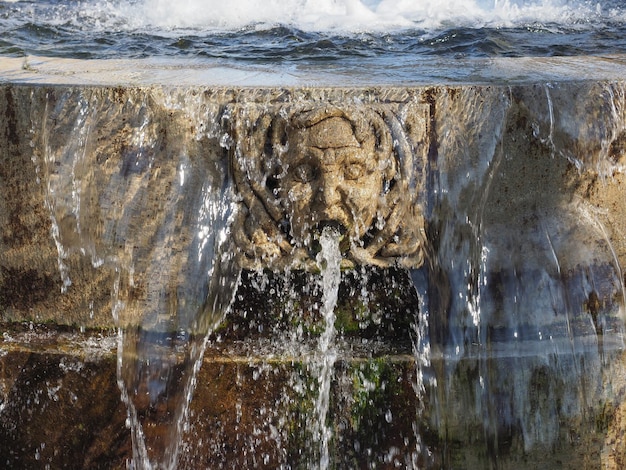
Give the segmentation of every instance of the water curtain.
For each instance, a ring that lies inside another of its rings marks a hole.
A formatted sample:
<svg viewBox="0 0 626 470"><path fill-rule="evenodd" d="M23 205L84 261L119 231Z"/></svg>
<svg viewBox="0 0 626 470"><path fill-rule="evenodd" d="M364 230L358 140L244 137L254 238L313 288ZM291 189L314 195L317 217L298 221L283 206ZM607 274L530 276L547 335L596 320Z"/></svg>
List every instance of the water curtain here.
<svg viewBox="0 0 626 470"><path fill-rule="evenodd" d="M49 88L10 91L30 102L32 160L50 224L61 288L67 299L89 309L89 291L75 289L84 272L93 272L91 290L108 284L110 307L119 331L118 381L128 412L136 468L191 466L198 451L190 442L210 442L214 462L226 459L230 447L249 465L291 464L327 468L343 463L385 462L418 467L454 464L459 455L431 453L443 442L459 442L473 426L481 428L485 455L496 460L503 446L528 452L558 443L568 428L562 423L614 398L605 383L623 344L624 298L620 247L607 214L591 204L596 186L623 172L624 92L620 85L578 85L432 87L374 92L370 90L271 90L261 95L249 90ZM236 365L233 387L282 396L271 409L250 410L242 395L234 401L233 441L222 428L209 432L189 422L189 409L204 353L246 358ZM388 392L408 396L401 386L411 383L410 400L401 404L389 399ZM385 358L408 358L411 376ZM252 386L279 376L280 388ZM298 445L313 439L311 450Z"/></svg>
<svg viewBox="0 0 626 470"><path fill-rule="evenodd" d="M154 104L163 96L126 93L100 93L96 90L71 91L58 96L46 95L42 120L35 123L41 145L35 164L46 191L46 205L49 210L53 237L58 250L58 265L65 293L72 283L68 259L73 252L90 257L93 267L112 271L111 295L112 313L119 331L118 358L118 379L123 399L127 404L133 440L134 464L137 468L175 467L189 402L195 386L195 376L202 360L205 338L221 320L234 292L238 275L223 248L232 211L232 198L227 178L226 164L207 137L180 135L181 127L171 116L184 120L190 117L170 103ZM98 139L101 132L110 132L120 137L114 141Z"/></svg>

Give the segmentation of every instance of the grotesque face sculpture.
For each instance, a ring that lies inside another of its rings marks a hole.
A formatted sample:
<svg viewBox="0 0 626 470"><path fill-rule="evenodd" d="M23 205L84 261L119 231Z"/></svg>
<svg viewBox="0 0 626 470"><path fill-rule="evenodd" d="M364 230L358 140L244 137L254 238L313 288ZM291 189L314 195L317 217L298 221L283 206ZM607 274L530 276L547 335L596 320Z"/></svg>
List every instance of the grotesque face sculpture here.
<svg viewBox="0 0 626 470"><path fill-rule="evenodd" d="M352 121L339 110L331 113L323 112L305 116L296 122L297 126L289 130L287 151L283 158L284 172L279 183L280 199L291 225L291 234L297 243L309 244L325 225L334 225L353 242L360 240L376 220L379 200L395 174L395 160L390 152L381 152L375 129L355 129L360 123Z"/></svg>
<svg viewBox="0 0 626 470"><path fill-rule="evenodd" d="M422 264L423 217L417 199L419 191L416 148L424 158L425 146L416 147L407 136L396 114L383 107L373 109L354 106L339 108L327 104L311 108L279 106L275 108L242 106L234 109L233 126L232 169L241 202L233 228L234 241L237 245L241 267L254 269L290 267L316 269L316 242L325 226L335 227L342 235L342 266L346 268L361 264L371 264L384 267L400 264L415 267Z"/></svg>

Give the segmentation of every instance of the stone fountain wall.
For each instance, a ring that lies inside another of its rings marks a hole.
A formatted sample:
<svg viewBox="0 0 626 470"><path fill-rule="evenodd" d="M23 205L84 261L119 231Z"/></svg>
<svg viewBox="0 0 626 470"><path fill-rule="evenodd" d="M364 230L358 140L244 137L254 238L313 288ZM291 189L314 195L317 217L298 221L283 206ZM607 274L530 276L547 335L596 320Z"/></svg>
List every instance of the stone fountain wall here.
<svg viewBox="0 0 626 470"><path fill-rule="evenodd" d="M494 239L506 234L516 216L521 218L530 206L557 211L572 204L584 205L603 226L621 266L626 259L624 206L621 202L624 152L624 106L622 84L588 82L551 85L429 87L398 89L194 89L85 87L2 85L1 179L2 247L0 251L0 302L4 321L30 321L112 328L109 273L97 264L129 255L128 240L112 239L125 197L145 197L146 206L132 213L133 223L142 229L126 236L147 246L162 222L169 187L180 177L180 156L207 166L215 180L230 180L240 207L233 231L239 264L245 268L300 266L311 262L305 246L318 224L329 221L348 226L344 266L367 265L418 267L422 264L426 232L432 247L445 229L432 218L436 191L449 191L450 211L459 214L479 213L476 223L490 226ZM340 178L346 187L334 191L335 201L299 203L314 192L321 194L320 181ZM334 147L348 149L352 176L339 174L339 163L322 158ZM315 147L320 155L315 166L292 164L293 156ZM111 182L126 179L125 194L111 195ZM588 236L582 229L573 243ZM315 140L329 140L325 148Z"/></svg>
<svg viewBox="0 0 626 470"><path fill-rule="evenodd" d="M232 230L238 264L245 269L312 268L309 237L323 224L337 224L345 234L344 268L360 265L417 267L422 264L424 231L421 204L429 142L430 106L423 101L424 90L361 91L331 90L190 90L39 87L5 86L3 93L4 130L2 143L4 164L2 206L7 224L2 260L3 310L6 319L112 327L108 298L111 282L106 272L96 267L110 259L123 259L133 249L147 250L163 222L168 191L181 175L181 157L211 167L212 176L219 181L231 179L236 199L240 200ZM131 204L113 191L123 191L127 199L144 197L146 202L132 213L133 224L142 228L131 234L112 234L126 215L122 206ZM309 164L293 162L309 148L321 154ZM331 180L341 180L340 186L325 190ZM142 258L154 258L154 253L142 252Z"/></svg>
<svg viewBox="0 0 626 470"><path fill-rule="evenodd" d="M120 427L124 414L115 383L112 328L138 322L143 311L130 309L115 324L113 288L120 288L128 299L152 300L153 277L163 265L186 265L190 214L171 211L209 180L222 199L231 201L231 234L225 246L245 275L260 269L281 272L287 269L315 270L316 232L329 224L342 233L343 269L375 268L410 273L415 281L427 269L431 284L456 287L471 278L478 284L506 279L511 259L522 268L534 256L554 257L563 282L577 282L589 270L609 273L579 301L582 314L591 316L595 325L610 325L618 315L623 286L621 268L626 261L626 220L624 160L626 156L625 84L588 81L521 85L474 85L352 89L332 88L262 89L13 85L0 85L0 321L8 326L2 342L2 409L5 417L3 458L12 463L55 461L61 449L71 447L86 468L99 459L121 466L130 453L129 437ZM269 384L294 363L270 370L246 356L218 345L207 353L192 411L212 418L193 422L198 435L211 435L211 423L222 422L241 433L215 442L208 454L187 453L188 463L204 459L208 465L233 458L221 444L229 442L246 465L265 455L267 465L298 461L304 433L282 447L288 455L275 453L267 437L232 444L241 436L272 436L272 429L261 429L241 418L263 412L263 403L275 403L284 391L265 384L265 397L245 397L254 383L264 379ZM396 358L382 365L360 357L340 365L344 388L371 379L369 372L382 366L384 379L400 384L381 395L363 399L405 405L388 410L397 419L387 426L375 417L337 444L348 467L362 456L351 445L355 439L386 442L380 465L417 446L411 425L417 408L412 345L408 333L388 337L383 356ZM88 430L72 436L74 448L55 433L44 447L30 437L59 400L49 393L51 383L83 405L82 383L103 383L99 390L111 405L80 418L68 406L59 412L68 419L86 419ZM554 459L563 465L579 466L581 451L593 469L598 462L619 468L625 454L612 439L622 424L619 403L596 423L602 436L573 451L566 445ZM458 325L459 301L444 288L429 288L432 344L446 346ZM228 340L265 336L241 319L252 306L241 298L220 334ZM500 318L489 303L506 303L506 294L482 301L493 334L507 334L510 319ZM41 404L32 414L18 390L30 381L28 374L39 377ZM480 265L484 246L491 249L488 270L470 277L457 262L468 259L469 271ZM115 285L116 270L130 259L134 261L132 285ZM67 327L92 331L86 339L65 344L57 332ZM472 430L472 419L448 420L452 439ZM431 465L453 465L459 457L448 450L432 457ZM512 436L507 453L524 453L529 442ZM545 320L521 309L515 327ZM95 333L106 343L94 352L74 345L92 341ZM573 420L558 431L563 439L580 425ZM425 429L423 437L431 443L444 431ZM214 393L226 397L220 406L210 403ZM468 286L469 297L479 297L480 286ZM192 176L190 193L176 192ZM264 455L252 453L262 442L269 447ZM396 330L407 322L389 314ZM256 295L245 282L239 294ZM480 462L480 449L464 456ZM351 419L337 411L342 426ZM288 433L271 437L288 441ZM101 441L99 433L116 442Z"/></svg>

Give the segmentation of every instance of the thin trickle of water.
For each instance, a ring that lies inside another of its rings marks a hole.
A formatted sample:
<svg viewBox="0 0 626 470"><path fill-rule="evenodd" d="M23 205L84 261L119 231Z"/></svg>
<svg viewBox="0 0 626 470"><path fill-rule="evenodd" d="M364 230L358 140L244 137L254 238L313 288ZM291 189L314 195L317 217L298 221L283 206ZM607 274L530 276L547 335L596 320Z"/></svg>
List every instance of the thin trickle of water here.
<svg viewBox="0 0 626 470"><path fill-rule="evenodd" d="M334 342L336 334L335 321L335 309L341 277L340 264L342 256L339 248L340 234L335 228L325 227L322 232L320 238L321 251L317 255L316 260L321 272L322 300L320 311L323 319L323 330L319 340L318 349L316 353L316 361L318 388L318 396L315 404L314 429L314 435L320 447L319 470L326 470L330 464L330 453L329 448L332 437L332 430L327 424L327 418L329 407L331 385L337 353Z"/></svg>
<svg viewBox="0 0 626 470"><path fill-rule="evenodd" d="M82 227L81 220L85 218L80 214L86 204L81 198L88 196L83 179L89 178L86 168L86 153L90 147L91 128L97 103L90 103L82 96L74 102L67 93L56 106L52 107L46 102L43 122L41 124L41 156L34 159L38 174L42 175L45 183L45 205L50 214L51 232L57 251L58 267L62 282L61 292L65 293L72 284L68 260L73 252L91 255L93 267L101 266L103 260L99 258L95 251L88 228ZM62 112L67 111L67 107L76 120L71 123L70 135L74 138L59 143L48 126L56 122Z"/></svg>
<svg viewBox="0 0 626 470"><path fill-rule="evenodd" d="M529 103L533 117L532 125L534 137L549 148L553 157L563 157L576 166L580 173L589 172L596 173L605 184L616 174L623 173L625 168L623 154L626 125L625 89L622 83L605 83L599 82L590 87L568 88L558 84L547 83L541 87L542 93L538 93ZM574 92L578 99L572 103L571 97Z"/></svg>
<svg viewBox="0 0 626 470"><path fill-rule="evenodd" d="M419 299L418 313L412 326L414 331L413 344L413 353L415 360L415 380L413 385L417 399L416 419L413 424L413 431L415 435L416 449L407 456L405 460L407 468L418 469L423 466L424 461L428 462L431 456L431 452L427 445L423 442L421 434L421 424L423 420L423 414L426 409L424 402L428 391L436 389L437 385L436 377L426 377L424 373L431 368L431 347L429 333L429 319L428 290L424 270L416 270L412 272L413 283Z"/></svg>

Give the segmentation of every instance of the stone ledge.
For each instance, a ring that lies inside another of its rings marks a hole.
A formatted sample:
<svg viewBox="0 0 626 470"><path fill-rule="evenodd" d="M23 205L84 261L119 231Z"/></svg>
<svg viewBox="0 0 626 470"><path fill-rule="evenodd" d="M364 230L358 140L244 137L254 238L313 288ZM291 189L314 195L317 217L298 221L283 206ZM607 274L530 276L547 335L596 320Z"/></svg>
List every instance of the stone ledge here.
<svg viewBox="0 0 626 470"><path fill-rule="evenodd" d="M185 216L182 208L194 206L204 180L220 188L229 185L227 145L232 131L221 119L230 105L252 102L261 110L265 105L275 114L296 104L382 106L395 110L405 127L413 117L426 126L406 141L420 154L414 160L420 180L410 192L417 215L424 213L429 262L437 264L432 247L466 245L474 227L481 227L480 242L493 245L494 279L506 279L510 252L503 246L521 233L529 233L522 252L539 243L532 233L531 219L551 226L565 253L576 253L575 245L597 246L595 256L608 266L616 260L623 266L626 262L626 205L622 204L626 179L622 169L626 159L623 128L624 86L622 81L559 82L548 84L509 84L406 87L314 88L261 88L60 86L43 85L46 80L0 85L0 114L6 117L0 125L0 318L6 321L54 322L88 327L113 328L111 296L117 266L129 270L129 260L136 259L137 287L127 295L148 296L143 277L163 270L165 252L175 253L169 263L182 262L186 248L154 241L167 219L172 238L190 244L195 235L174 219ZM182 169L195 178L189 190L177 191ZM269 233L252 224L245 236L254 241ZM70 190L74 184L81 186L80 212ZM571 260L573 271L587 263L583 255ZM80 133L82 119L87 119L89 132ZM557 237L566 232L574 234L566 242ZM262 198L250 203L274 204ZM596 59L608 64L620 59ZM170 209L162 205L173 200ZM249 193L262 194L253 187Z"/></svg>
<svg viewBox="0 0 626 470"><path fill-rule="evenodd" d="M417 59L412 63L380 68L346 65L330 69L314 64L274 64L270 67L250 64L244 66L224 60L186 59L79 60L31 56L18 58L3 57L0 63L0 83L10 83L59 85L140 87L159 85L170 87L246 87L261 88L284 87L324 87L333 88L414 86L488 84L524 84L545 82L619 80L626 76L626 59L622 54L597 56L496 58L453 59L430 57Z"/></svg>

